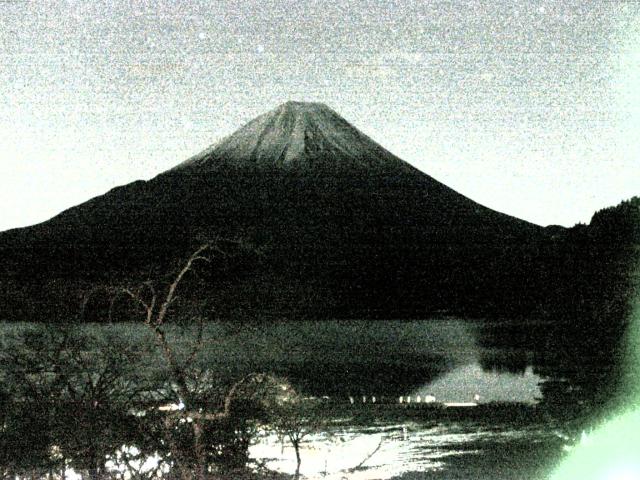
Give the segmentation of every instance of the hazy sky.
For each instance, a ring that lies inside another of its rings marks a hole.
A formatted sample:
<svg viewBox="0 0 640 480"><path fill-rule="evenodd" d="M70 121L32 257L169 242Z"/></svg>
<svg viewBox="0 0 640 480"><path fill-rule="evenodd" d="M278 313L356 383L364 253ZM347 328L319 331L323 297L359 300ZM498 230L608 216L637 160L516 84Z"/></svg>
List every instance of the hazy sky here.
<svg viewBox="0 0 640 480"><path fill-rule="evenodd" d="M255 116L289 99L323 101L395 154L462 193L487 206L541 224L586 222L594 211L640 192L640 3L633 1L543 1L402 1L374 0L357 2L297 0L228 1L0 0L0 230L38 222L120 184L156 175L227 135Z"/></svg>

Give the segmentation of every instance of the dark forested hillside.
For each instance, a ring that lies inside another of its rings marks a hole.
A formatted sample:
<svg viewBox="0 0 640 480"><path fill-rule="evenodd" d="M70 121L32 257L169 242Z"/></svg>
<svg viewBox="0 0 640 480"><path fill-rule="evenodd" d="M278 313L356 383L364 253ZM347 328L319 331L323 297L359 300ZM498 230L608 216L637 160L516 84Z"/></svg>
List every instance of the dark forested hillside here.
<svg viewBox="0 0 640 480"><path fill-rule="evenodd" d="M517 335L508 330L493 330L486 341L505 346L514 345L514 338L525 338L527 345L535 350L535 363L538 373L551 379L542 385L545 401L548 405L560 408L565 416L567 404L578 405L586 411L602 411L621 389L622 370L627 353L625 341L632 317L632 308L640 286L640 198L635 197L618 205L595 212L589 225L579 224L570 229L557 231L538 246L538 262L534 272L533 288L539 292L538 319L543 320L541 324L524 325L516 330Z"/></svg>
<svg viewBox="0 0 640 480"><path fill-rule="evenodd" d="M612 392L619 391L620 370L626 354L624 340L632 315L631 309L640 284L640 198L635 197L614 207L607 208L596 212L588 226L579 225L570 230L560 250L560 261L556 263L555 275L559 278L557 295L554 300L559 307L558 317L560 321L550 338L548 348L550 352L562 352L562 362L554 361L554 369L559 363L567 369L569 376L595 395L594 402L603 404Z"/></svg>

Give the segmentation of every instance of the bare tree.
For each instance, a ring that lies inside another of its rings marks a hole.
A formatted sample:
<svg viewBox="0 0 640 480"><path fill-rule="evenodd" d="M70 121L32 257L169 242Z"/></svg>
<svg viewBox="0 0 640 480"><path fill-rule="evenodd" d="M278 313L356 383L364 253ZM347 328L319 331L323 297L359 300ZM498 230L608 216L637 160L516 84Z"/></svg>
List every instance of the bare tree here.
<svg viewBox="0 0 640 480"><path fill-rule="evenodd" d="M196 266L200 263L211 263L215 256L227 256L215 243L207 242L198 247L174 273L163 281L147 280L135 286L103 287L96 289L86 296L82 306L83 316L90 298L99 289L109 294L107 317L113 320L119 299L127 299L142 315L143 323L152 334L155 343L168 368L169 379L174 395L174 408L165 409L163 422L166 441L174 466L183 480L195 478L199 480L210 478L209 463L210 455L206 434L230 419L234 413L234 405L239 397L250 398L257 405L265 405L278 383L276 378L263 374L248 374L230 387L218 412L211 412L207 400L203 400L216 382L209 377L210 371L198 371L193 366L194 360L205 346L204 321L201 316L197 316L197 332L193 343L186 355L167 337L167 328L174 303L178 297L177 292L189 273L197 275ZM185 428L190 430L191 445L185 449L183 432Z"/></svg>
<svg viewBox="0 0 640 480"><path fill-rule="evenodd" d="M192 429L194 465L188 465L187 456L181 454L178 444L174 440L172 434L176 426L172 416L167 416L165 423L167 430L167 440L174 460L183 480L194 478L201 480L206 478L206 455L202 437L202 416L194 415L196 408L196 395L190 384L189 365L203 346L203 319L198 317L198 335L185 361L180 361L174 347L167 338L166 327L171 308L177 298L178 289L188 273L193 271L197 263L210 263L214 255L224 255L223 251L210 241L199 246L167 281L147 280L133 287L125 286L110 286L97 288L86 295L82 304L81 315L84 319L88 302L97 291L106 291L110 298L107 315L112 322L118 300L125 296L142 313L143 323L153 335L154 340L168 368L171 386L177 396L176 403L182 406L179 412L180 420L184 423L188 422Z"/></svg>
<svg viewBox="0 0 640 480"><path fill-rule="evenodd" d="M185 363L179 362L176 353L167 339L165 325L169 310L177 297L176 293L179 286L187 273L191 271L198 262L210 262L214 253L223 254L213 243L205 243L195 250L180 269L163 293L152 281L143 282L137 289L119 288L111 301L110 316L113 312L113 306L117 298L117 294L125 295L142 308L144 313L144 324L153 332L155 340L169 368L170 378L178 396L178 401L184 407L181 409L183 421L191 423L193 436L193 451L195 459L195 472L181 464L181 476L185 480L194 476L199 480L206 479L206 454L202 439L203 429L201 418L193 418L192 411L195 407L196 400L189 386L187 370L187 366L202 346L202 319L199 319L199 331L197 339ZM175 457L179 457L178 450L174 445L172 450Z"/></svg>

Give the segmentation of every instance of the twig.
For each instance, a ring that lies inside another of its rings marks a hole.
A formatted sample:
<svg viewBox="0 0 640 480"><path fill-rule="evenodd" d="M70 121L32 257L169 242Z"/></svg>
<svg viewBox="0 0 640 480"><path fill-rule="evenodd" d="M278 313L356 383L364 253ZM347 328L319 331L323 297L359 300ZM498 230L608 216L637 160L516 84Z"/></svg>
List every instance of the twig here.
<svg viewBox="0 0 640 480"><path fill-rule="evenodd" d="M383 438L381 438L379 443L377 447L367 456L356 466L348 470L346 470L350 473L352 473L358 470L379 451L383 442Z"/></svg>

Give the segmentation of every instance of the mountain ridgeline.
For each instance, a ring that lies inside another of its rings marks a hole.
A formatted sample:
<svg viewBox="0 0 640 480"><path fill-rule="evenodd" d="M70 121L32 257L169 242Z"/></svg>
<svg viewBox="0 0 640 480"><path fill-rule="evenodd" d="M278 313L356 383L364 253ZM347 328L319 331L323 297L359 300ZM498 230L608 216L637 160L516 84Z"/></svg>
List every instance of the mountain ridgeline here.
<svg viewBox="0 0 640 480"><path fill-rule="evenodd" d="M83 297L97 286L138 283L167 273L206 239L218 238L226 255L200 269L181 293L187 305L200 305L207 317L256 322L264 319L383 318L421 318L443 312L471 317L501 316L538 318L559 313L574 315L586 303L597 303L606 296L625 298L628 275L620 273L628 264L637 229L626 244L599 242L599 215L590 226L544 228L481 206L391 154L323 104L288 102L252 121L217 144L151 180L128 184L66 211L44 223L0 234L3 297L0 301L0 319L57 322L77 319ZM603 260L601 248L616 257L615 266ZM601 272L616 269L615 285ZM627 208L637 220L637 200ZM619 238L614 228L606 234Z"/></svg>

